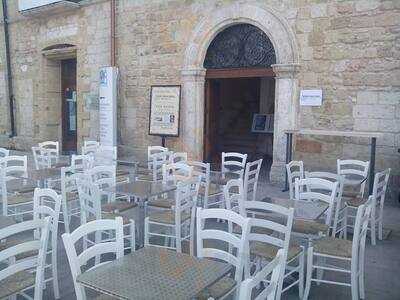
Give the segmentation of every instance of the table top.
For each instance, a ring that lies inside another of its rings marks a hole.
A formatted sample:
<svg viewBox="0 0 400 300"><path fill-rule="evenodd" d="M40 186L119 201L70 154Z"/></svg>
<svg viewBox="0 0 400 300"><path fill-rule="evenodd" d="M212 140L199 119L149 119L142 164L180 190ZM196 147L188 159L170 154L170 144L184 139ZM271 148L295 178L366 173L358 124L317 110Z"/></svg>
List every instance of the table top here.
<svg viewBox="0 0 400 300"><path fill-rule="evenodd" d="M136 197L142 199L147 199L151 197L159 195L176 190L176 186L172 184L164 184L161 182L146 181L134 180L136 181L118 184L112 187L105 189L106 192L116 193L119 194Z"/></svg>
<svg viewBox="0 0 400 300"><path fill-rule="evenodd" d="M305 129L302 129L298 130L287 130L284 132L288 133L292 133L306 135L316 135L333 136L352 137L356 137L375 138L382 137L382 133L376 132L351 131L345 131L323 130Z"/></svg>
<svg viewBox="0 0 400 300"><path fill-rule="evenodd" d="M328 208L329 206L328 204L320 201L312 201L314 202L304 201L300 200L296 201L285 198L271 197L273 198L267 198L266 201L271 203L280 205L286 207L294 207L294 219L312 220L316 220L320 218Z"/></svg>
<svg viewBox="0 0 400 300"><path fill-rule="evenodd" d="M118 260L113 261L82 274L77 277L77 281L86 287L93 289L102 293L116 297L120 299L193 299L203 290L211 285L230 272L232 269L231 265L207 259L201 259L181 253L178 253L165 249L149 247L143 248Z"/></svg>
<svg viewBox="0 0 400 300"><path fill-rule="evenodd" d="M11 217L0 215L0 230L11 225L12 225L16 224L15 220Z"/></svg>
<svg viewBox="0 0 400 300"><path fill-rule="evenodd" d="M61 168L63 167L56 167L54 168L50 168L35 170L29 170L28 173L28 179L34 180L35 181L40 180L44 180L53 178L57 178L61 177Z"/></svg>

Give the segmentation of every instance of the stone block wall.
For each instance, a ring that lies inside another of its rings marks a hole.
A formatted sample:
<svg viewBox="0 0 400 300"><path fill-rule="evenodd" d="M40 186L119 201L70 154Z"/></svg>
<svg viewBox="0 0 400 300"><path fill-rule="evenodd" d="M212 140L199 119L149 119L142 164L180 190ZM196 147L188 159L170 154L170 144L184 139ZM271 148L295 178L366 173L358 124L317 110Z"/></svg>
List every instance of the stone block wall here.
<svg viewBox="0 0 400 300"><path fill-rule="evenodd" d="M400 157L397 151L400 146L400 2L396 0L358 0L350 1L306 0L193 0L189 1L173 0L118 0L117 5L116 36L117 48L117 63L120 69L119 97L119 141L140 153L150 144L160 144L160 138L148 135L148 124L150 85L180 84L185 50L198 23L205 17L226 6L246 3L261 9L271 9L289 24L294 34L300 68L297 78L299 83L298 90L309 88L322 88L324 101L321 107L300 107L297 118L297 127L304 128L335 130L374 131L382 132L384 136L378 140L377 159L377 170L392 166L393 173L391 187L393 192L398 191L400 184ZM78 124L79 142L88 137L97 138L98 115L96 110L85 105L85 99L98 93L98 68L109 64L109 1L85 1L80 9L52 16L24 17L17 12L16 0L10 0L10 30L15 91L18 138L14 139L18 147L27 147L40 139L55 138L55 125L54 110L58 108L49 104L49 95L43 92L45 65L40 51L47 46L59 43L70 43L77 46L78 76ZM307 168L335 168L336 157L348 157L369 158L368 140L360 139L348 139L313 137L299 137L295 146L296 157L304 159ZM5 97L3 33L1 29L0 41L0 134L8 133L8 101ZM186 149L182 138L168 138L167 145L174 149Z"/></svg>

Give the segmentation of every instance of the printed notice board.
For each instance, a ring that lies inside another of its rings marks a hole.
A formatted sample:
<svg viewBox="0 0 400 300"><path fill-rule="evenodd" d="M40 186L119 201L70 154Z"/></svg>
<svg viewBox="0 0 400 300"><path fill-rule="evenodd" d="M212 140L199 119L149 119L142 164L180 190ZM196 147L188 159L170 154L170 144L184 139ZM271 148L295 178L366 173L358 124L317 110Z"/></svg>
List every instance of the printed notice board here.
<svg viewBox="0 0 400 300"><path fill-rule="evenodd" d="M179 136L180 108L180 103L181 87L179 86L152 86L151 89L149 133L150 135L171 136Z"/></svg>

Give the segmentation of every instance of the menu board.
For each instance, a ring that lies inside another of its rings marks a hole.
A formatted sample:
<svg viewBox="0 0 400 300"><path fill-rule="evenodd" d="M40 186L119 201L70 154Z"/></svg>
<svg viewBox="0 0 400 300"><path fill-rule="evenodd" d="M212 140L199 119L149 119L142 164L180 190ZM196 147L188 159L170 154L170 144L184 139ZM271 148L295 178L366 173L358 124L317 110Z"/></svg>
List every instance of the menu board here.
<svg viewBox="0 0 400 300"><path fill-rule="evenodd" d="M152 86L151 89L150 113L149 132L150 135L170 136L179 136L179 124L180 102L181 86Z"/></svg>

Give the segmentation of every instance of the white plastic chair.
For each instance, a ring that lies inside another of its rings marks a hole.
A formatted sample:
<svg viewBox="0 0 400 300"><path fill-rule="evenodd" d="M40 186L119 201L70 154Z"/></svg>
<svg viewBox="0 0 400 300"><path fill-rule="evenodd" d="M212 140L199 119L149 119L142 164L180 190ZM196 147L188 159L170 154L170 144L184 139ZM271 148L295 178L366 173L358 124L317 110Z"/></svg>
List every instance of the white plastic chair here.
<svg viewBox="0 0 400 300"><path fill-rule="evenodd" d="M13 297L18 294L25 295L24 291L28 290L32 288L32 281L34 281L34 300L41 300L43 295L44 275L45 264L50 224L50 216L44 219L27 221L6 227L0 230L0 240L4 240L15 235L31 231L40 231L40 240L35 240L27 241L8 247L0 252L0 264L4 266L0 272L0 298ZM38 252L37 256L31 258L19 260L17 257L32 252ZM31 272L35 269L35 273ZM5 282L7 280L7 286Z"/></svg>
<svg viewBox="0 0 400 300"><path fill-rule="evenodd" d="M284 250L280 249L277 253L276 257L252 277L247 279L243 281L240 288L240 292L239 299L243 299L265 300L263 299L271 300L275 300L277 289L279 283L281 272L285 265ZM252 298L252 293L253 289L263 285L264 286L263 290L257 294L256 298Z"/></svg>
<svg viewBox="0 0 400 300"><path fill-rule="evenodd" d="M50 157L43 149L39 147L33 146L32 148L32 152L36 170L44 169L46 168L50 168L51 166L51 161Z"/></svg>
<svg viewBox="0 0 400 300"><path fill-rule="evenodd" d="M194 253L194 229L195 211L199 187L200 179L196 178L182 182L178 182L174 197L175 199L172 210L157 212L152 212L145 218L145 246L152 246L173 249L180 253L182 252L183 241L189 242L190 249L189 250L192 256ZM166 244L162 245L151 241L150 237L163 238L166 240ZM167 232L162 234L163 229Z"/></svg>
<svg viewBox="0 0 400 300"><path fill-rule="evenodd" d="M0 159L2 158L10 155L10 150L3 148L0 147Z"/></svg>
<svg viewBox="0 0 400 300"><path fill-rule="evenodd" d="M88 155L92 154L93 155L97 150L97 149L100 145L101 144L97 141L87 140L88 141L84 141L84 146L83 144L81 154L84 155Z"/></svg>
<svg viewBox="0 0 400 300"><path fill-rule="evenodd" d="M261 270L263 265L273 260L278 250L282 249L284 257L284 267L281 271L281 275L279 278L277 290L276 299L280 299L282 294L298 284L299 299L303 298L304 277L304 248L298 244L294 243L290 243L294 214L294 209L262 201L244 201L239 204L240 214L245 217L252 217L250 222L251 228L250 233L248 238L250 247L250 255L255 258L246 267L246 277L248 277L252 266L254 265L256 272ZM293 273L298 273L298 279L293 281L283 289L283 280L291 277Z"/></svg>
<svg viewBox="0 0 400 300"><path fill-rule="evenodd" d="M247 155L248 154L243 154L235 152L222 152L222 155L221 170L223 174L228 172L238 174L241 179L243 179L244 171L246 165Z"/></svg>
<svg viewBox="0 0 400 300"><path fill-rule="evenodd" d="M96 259L104 254L114 254L117 259L122 258L124 254L123 227L123 221L121 217L118 217L112 220L97 220L84 224L83 224L71 233L64 233L62 237L65 247L73 279L77 300L86 300L86 294L83 286L77 282L78 275L82 274L82 267L87 265L88 262L96 256L95 265L85 269L86 272L102 264L105 264L110 261L99 262L101 261ZM97 243L93 246L85 249L79 254L76 245L77 241L83 239L91 234L101 234L106 231L107 232L113 231L112 232L116 239L100 242L102 243Z"/></svg>
<svg viewBox="0 0 400 300"><path fill-rule="evenodd" d="M263 160L261 159L252 162L248 162L246 165L243 184L244 184L245 199L248 200L256 200L257 188L259 175L261 168Z"/></svg>
<svg viewBox="0 0 400 300"><path fill-rule="evenodd" d="M169 163L169 158L172 153L173 152L166 151L162 151L164 152L155 153L151 155L151 160L149 163L149 167L151 172L150 177L146 176L142 177L139 177L140 180L143 180L158 181L162 179L162 166Z"/></svg>
<svg viewBox="0 0 400 300"><path fill-rule="evenodd" d="M59 162L59 153L60 155L59 148L59 142L57 141L46 141L38 144L39 148L41 148L43 152L43 154L48 156L50 160L50 166Z"/></svg>
<svg viewBox="0 0 400 300"><path fill-rule="evenodd" d="M162 152L167 152L169 151L168 148L160 146L148 146L147 151L148 168L149 170L153 170L152 161L153 163L153 156L154 154L158 154Z"/></svg>
<svg viewBox="0 0 400 300"><path fill-rule="evenodd" d="M36 188L34 194L34 200L33 219L38 220L42 219L46 217L51 217L49 228L51 234L50 247L48 247L46 253L50 258L50 263L46 264L45 268L51 269L51 276L47 278L45 274L45 283L51 280L52 284L55 298L58 299L60 298L58 278L57 256L58 232L58 223L59 217L62 198L54 190L50 189L42 189Z"/></svg>
<svg viewBox="0 0 400 300"><path fill-rule="evenodd" d="M94 159L92 155L72 155L71 158L71 166L73 170L73 172L78 173L83 173L84 171L89 169L93 167L94 165Z"/></svg>
<svg viewBox="0 0 400 300"><path fill-rule="evenodd" d="M81 225L90 222L91 220L110 219L114 219L117 217L123 217L123 226L126 231L124 238L127 242L125 249L133 251L135 250L135 223L133 219L130 219L114 211L103 211L101 203L101 193L99 187L91 182L87 177L79 176L77 180L78 191L79 195L80 207ZM102 240L104 240L100 234L96 234L94 241L90 239L83 239L83 248L86 249L88 244L98 243Z"/></svg>
<svg viewBox="0 0 400 300"><path fill-rule="evenodd" d="M234 267L234 278L227 276L223 278L208 289L202 292L205 299L212 298L225 298L231 294L239 295L239 290L243 277L244 266L249 261L248 244L248 240L250 229L250 219L242 216L232 211L224 209L207 209L197 208L196 220L197 240L197 257L202 258L211 258L221 260L230 264ZM221 229L205 227L207 222L216 219L223 220L236 225L241 229L242 234L239 236ZM227 288L217 291L219 295L212 294L214 291L213 286L219 286L219 283ZM207 243L207 245L203 242L210 241L221 241L221 243ZM229 245L228 250L224 247L227 243Z"/></svg>
<svg viewBox="0 0 400 300"><path fill-rule="evenodd" d="M187 164L183 162L167 164L162 165L162 182L165 184L169 182L173 182L175 184L180 181L184 181L189 179L192 177L193 173L193 167L192 167Z"/></svg>
<svg viewBox="0 0 400 300"><path fill-rule="evenodd" d="M295 219L293 227L293 232L307 237L311 244L312 239L322 234L326 234L329 235L329 229L331 225L335 201L337 194L338 182L332 182L328 180L319 178L306 178L304 179L296 179L295 184L295 201L301 201L314 202L316 201L326 203L328 207L325 213L320 220L305 220Z"/></svg>
<svg viewBox="0 0 400 300"><path fill-rule="evenodd" d="M314 246L308 248L307 259L307 266L306 285L304 299L308 299L310 288L312 282L331 284L351 287L352 299L354 300L365 299L364 282L364 273L365 243L369 220L371 212L373 199L371 195L369 201L364 205L358 206L357 213L354 229L353 241L346 240L330 237L325 237L315 242ZM350 275L350 283L342 281L323 279L323 275L324 271L330 271ZM313 275L313 270L317 270L317 275L314 279ZM323 263L328 257L331 264ZM345 263L350 264L350 269L343 266ZM318 262L314 264L314 258L317 258Z"/></svg>
<svg viewBox="0 0 400 300"><path fill-rule="evenodd" d="M232 179L227 182L223 189L224 198L226 209L234 211L237 213L240 213L239 209L240 205L243 205L242 201L245 201L245 196L243 186L243 180L241 179Z"/></svg>
<svg viewBox="0 0 400 300"><path fill-rule="evenodd" d="M14 216L28 214L32 213L33 205L33 188L31 187L27 190L21 190L20 194L17 189L14 194L9 192L9 185L17 178L15 177L27 178L27 156L9 156L1 159L1 164L3 165L0 169L1 198L2 202L3 215Z"/></svg>
<svg viewBox="0 0 400 300"><path fill-rule="evenodd" d="M209 207L208 202L209 204L209 197L212 198L213 196L212 192L216 189L211 186L210 177L210 163L206 163L197 161L189 161L187 164L193 168L193 177L200 177L200 184L198 202L198 206L205 208ZM218 195L222 195L222 190L218 188Z"/></svg>
<svg viewBox="0 0 400 300"><path fill-rule="evenodd" d="M390 168L381 172L377 172L374 177L374 180L372 196L372 208L369 227L368 228L371 232L371 244L376 246L376 231L378 231L378 239L382 241L383 235L383 210L386 192L390 174L391 169ZM348 219L354 219L354 215L350 213L358 208L357 207L363 204L368 200L360 197L355 198L351 198L346 201L346 210L352 210L346 213ZM353 228L352 224L347 224L347 227Z"/></svg>
<svg viewBox="0 0 400 300"><path fill-rule="evenodd" d="M173 152L170 156L170 164L182 162L180 163L187 163L188 159L187 153L185 152Z"/></svg>
<svg viewBox="0 0 400 300"><path fill-rule="evenodd" d="M338 182L337 193L335 200L333 216L333 220L331 226L330 226L332 231L331 234L334 237L338 235L342 236L347 240L347 218L345 205L342 201L342 196L344 184L344 176L333 173L327 172L305 172L305 178L320 178L328 180L334 182Z"/></svg>
<svg viewBox="0 0 400 300"><path fill-rule="evenodd" d="M362 198L364 197L365 188L369 171L370 163L369 161L351 160L343 160L337 159L337 174L345 176L344 186L343 197L351 197L351 198L359 196Z"/></svg>
<svg viewBox="0 0 400 300"><path fill-rule="evenodd" d="M295 191L295 180L298 179L305 179L303 162L301 161L292 161L287 164L286 165L286 169L288 181L289 189L289 198L294 201Z"/></svg>

